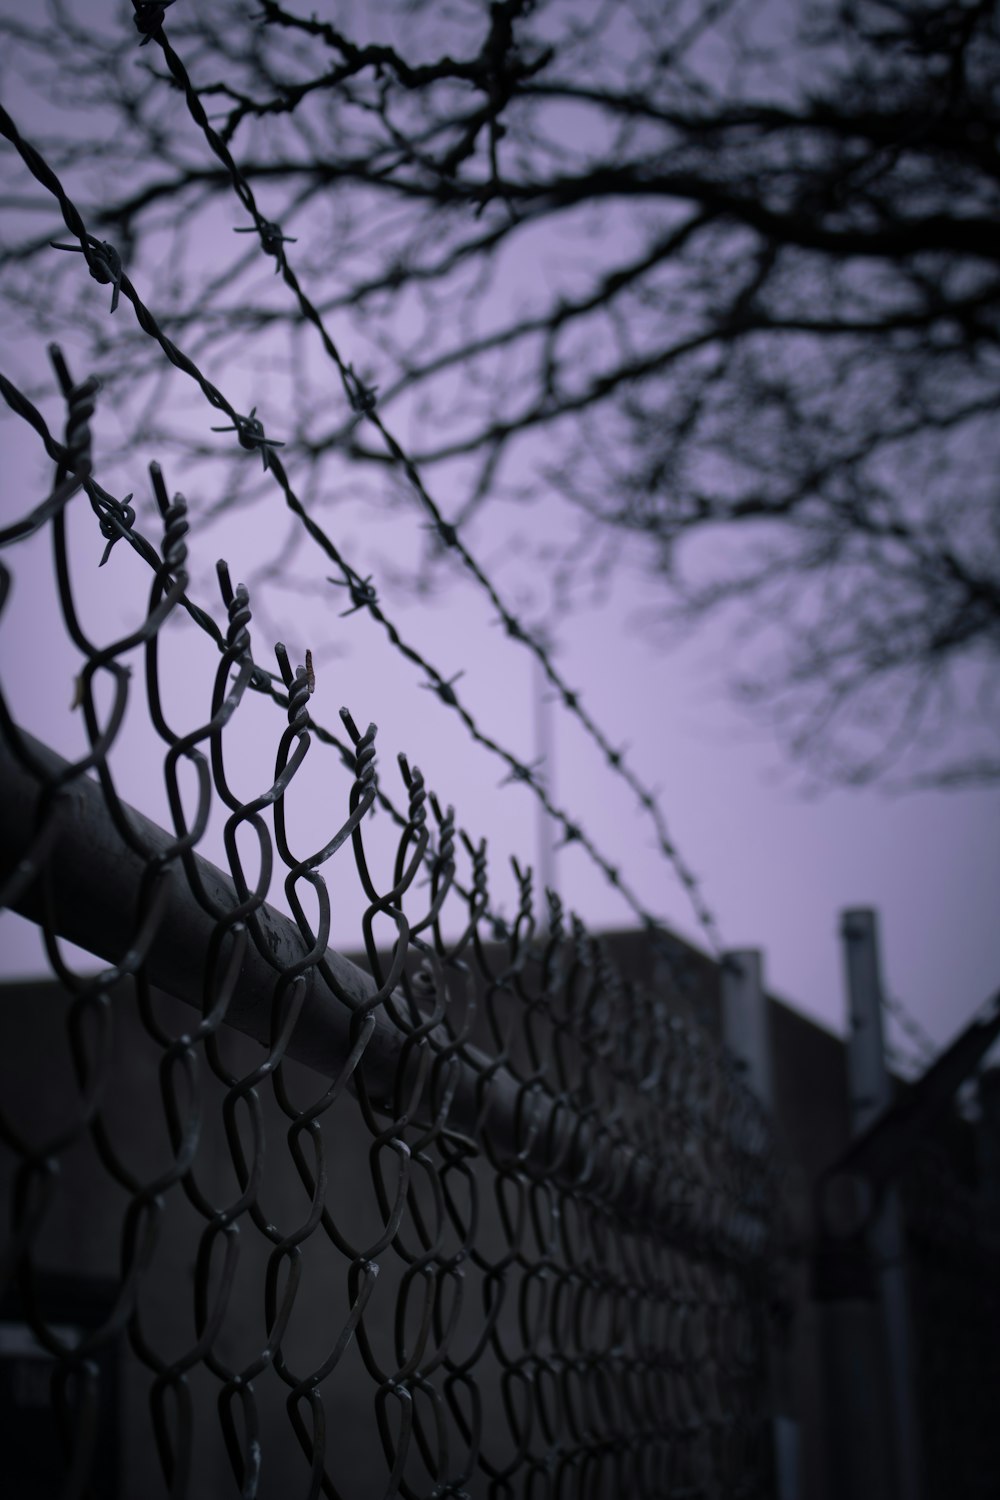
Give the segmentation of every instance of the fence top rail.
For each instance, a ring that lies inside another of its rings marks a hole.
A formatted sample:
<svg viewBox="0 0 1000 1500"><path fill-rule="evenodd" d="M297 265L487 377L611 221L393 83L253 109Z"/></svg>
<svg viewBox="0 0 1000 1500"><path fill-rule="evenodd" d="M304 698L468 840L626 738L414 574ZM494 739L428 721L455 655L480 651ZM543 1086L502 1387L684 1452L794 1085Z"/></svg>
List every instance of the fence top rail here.
<svg viewBox="0 0 1000 1500"><path fill-rule="evenodd" d="M220 948L218 922L195 892L200 891L216 909L233 910L241 904L232 878L193 851L194 881L171 853L176 843L168 832L125 803L121 808L150 857L144 858L124 841L108 811L101 785L28 734L17 730L16 741L33 763L31 770L0 734L0 793L8 810L0 845L0 883L13 910L38 923L56 917L58 935L97 954L121 974L142 963L150 983L188 1004L202 1008L212 973L230 987L224 1022L268 1048L275 1042L275 993L293 973L284 1008L296 1013L283 1053L331 1079L351 1068L350 1087L362 1086L374 1110L397 1115L401 1088L419 1102L413 1122L486 1148L492 1160L515 1162L527 1175L573 1187L585 1183L606 1209L625 1219L640 1220L687 1244L693 1238L729 1258L755 1260L764 1248L768 1229L763 1215L739 1208L700 1174L679 1185L650 1152L604 1131L603 1122L577 1110L538 1078L525 1081L500 1059L456 1037L444 1023L401 1029L402 996L383 993L372 975L332 948L303 970L306 944L297 924L266 902L253 913L254 942L231 927L229 944ZM749 1092L732 1076L727 1081L739 1106L730 1122L731 1145L759 1161L768 1137ZM142 954L135 938L143 880L158 855L164 858L154 934ZM423 943L416 950L427 977L443 984L444 959ZM38 880L40 843L52 876L46 886Z"/></svg>

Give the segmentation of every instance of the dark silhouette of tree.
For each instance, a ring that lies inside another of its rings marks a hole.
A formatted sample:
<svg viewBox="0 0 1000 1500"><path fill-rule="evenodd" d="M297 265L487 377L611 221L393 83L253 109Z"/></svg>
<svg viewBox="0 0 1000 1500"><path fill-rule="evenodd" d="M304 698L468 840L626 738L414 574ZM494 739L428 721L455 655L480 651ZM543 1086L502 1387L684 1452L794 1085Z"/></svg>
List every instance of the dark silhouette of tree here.
<svg viewBox="0 0 1000 1500"><path fill-rule="evenodd" d="M746 644L732 664L736 690L776 725L793 754L822 777L860 781L902 766L911 779L967 784L1000 777L994 697L1000 648L1000 25L995 4L896 0L612 0L544 0L327 6L315 17L263 0L258 10L217 3L138 8L148 45L122 20L54 4L40 20L7 10L5 71L43 94L52 111L32 137L74 187L91 229L143 272L165 328L197 356L253 362L281 334L295 366L279 416L287 449L313 468L313 493L366 465L392 493L406 489L399 460L335 391L312 332L251 236L227 171L192 120L159 43L163 33L184 61L215 127L289 244L288 256L324 319L341 331L382 419L414 436L403 445L428 485L462 495L452 518L465 535L479 509L556 490L577 509L579 528L547 570L562 603L583 576L588 552L610 534L638 537L663 581L661 621L677 628L729 609ZM52 209L6 164L6 295L48 327L75 321L146 439L168 442L156 352L50 244ZM262 479L245 466L227 494L245 500ZM447 550L428 532L426 569Z"/></svg>

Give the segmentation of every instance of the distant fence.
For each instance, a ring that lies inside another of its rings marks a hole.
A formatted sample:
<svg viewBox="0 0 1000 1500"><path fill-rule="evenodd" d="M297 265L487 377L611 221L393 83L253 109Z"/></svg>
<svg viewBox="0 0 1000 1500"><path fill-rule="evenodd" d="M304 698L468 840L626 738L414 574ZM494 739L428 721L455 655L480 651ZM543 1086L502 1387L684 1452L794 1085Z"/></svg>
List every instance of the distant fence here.
<svg viewBox="0 0 1000 1500"><path fill-rule="evenodd" d="M622 982L598 943L549 896L547 927L536 928L530 874L518 868L520 910L504 925L490 915L486 857L402 760L406 809L392 809L375 776L375 727L333 735L310 719L311 662L269 673L251 653L251 602L219 566L225 626L187 597L185 506L151 470L165 531L160 552L136 528L134 511L92 479L87 424L95 388L74 383L56 355L70 416L62 446L24 395L4 379L4 399L36 429L57 466L51 494L0 536L7 549L43 528L51 537L62 617L80 655L75 697L90 751L71 764L19 729L0 695L0 778L4 800L0 900L42 927L55 983L8 992L3 1004L0 1147L9 1218L0 1295L0 1366L16 1421L10 1469L31 1494L108 1495L224 1496L743 1496L770 1492L764 1314L773 1193L769 1137L759 1107L717 1044L668 993ZM122 537L151 580L147 617L123 640L97 644L80 625L65 511L82 487L109 545ZM219 647L215 687L198 729L174 730L159 690L158 639L166 618L184 608ZM159 828L119 798L110 757L140 679L159 744L173 827ZM275 780L250 802L233 794L226 770L250 692L275 702ZM289 843L286 807L307 754L327 754L343 808L304 850ZM362 883L364 969L330 949L330 877ZM378 801L399 825L394 859L370 856L366 820ZM213 803L225 817L226 872L199 853ZM96 978L66 962L58 938L76 942L108 965ZM292 918L266 904L272 877L280 872ZM13 574L1 568L0 602L6 603Z"/></svg>

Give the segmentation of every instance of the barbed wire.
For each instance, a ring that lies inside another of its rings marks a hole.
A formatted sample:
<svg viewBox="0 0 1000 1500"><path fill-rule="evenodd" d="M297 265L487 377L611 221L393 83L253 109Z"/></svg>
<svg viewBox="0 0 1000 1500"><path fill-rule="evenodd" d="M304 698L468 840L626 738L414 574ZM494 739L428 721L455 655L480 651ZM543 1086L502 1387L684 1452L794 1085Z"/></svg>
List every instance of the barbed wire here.
<svg viewBox="0 0 1000 1500"><path fill-rule="evenodd" d="M626 783L655 828L657 850L665 857L685 890L715 956L722 956L722 943L717 923L700 892L699 882L677 848L655 794L625 762L625 749L613 744L558 670L545 644L510 610L484 569L465 544L456 526L448 523L413 462L382 418L377 407L377 389L362 384L350 363L345 362L318 309L305 294L283 248L287 240L278 226L261 215L253 191L221 136L213 128L196 89L182 61L170 43L161 25L154 35L172 75L185 96L188 108L211 148L227 170L238 198L253 220L263 252L275 256L283 280L295 297L302 314L318 331L324 350L337 368L351 409L378 432L395 464L403 471L414 493L431 518L436 535L446 547L452 550L488 597L509 638L531 651L556 693L556 700L577 720L600 751L608 768Z"/></svg>
<svg viewBox="0 0 1000 1500"><path fill-rule="evenodd" d="M370 581L352 566L321 526L311 517L296 494L275 448L284 445L268 437L255 409L243 417L198 365L168 337L129 279L114 248L89 233L81 215L52 168L23 136L6 110L0 104L0 131L15 147L33 176L56 197L66 225L79 241L77 248L82 252L91 275L102 284L112 284L114 305L122 297L132 306L140 327L157 342L171 363L195 381L210 404L230 418L233 427L212 430L235 430L241 447L261 454L265 471L273 475L289 507L342 575L342 581L359 612L367 612L379 623L393 646L429 679L428 684L442 703L456 712L473 740L505 763L511 780L525 785L563 831L564 844L578 844L649 932L664 930L662 920L649 910L615 864L601 851L577 818L555 804L535 770L484 730L454 690L455 675L448 677L406 639L379 603ZM699 899L697 881L686 869L681 879L716 958L724 957L716 923Z"/></svg>
<svg viewBox="0 0 1000 1500"><path fill-rule="evenodd" d="M921 1075L924 1070L924 1066L921 1060L913 1054L900 1049L890 1041L885 1041L884 1050L886 1061L894 1072L906 1082L912 1082Z"/></svg>
<svg viewBox="0 0 1000 1500"><path fill-rule="evenodd" d="M214 129L187 69L163 30L164 8L134 0L136 23L144 42L155 40L196 124L229 176L236 196L253 222L263 252L275 258L277 270L295 298L302 315L318 332L324 351L337 369L348 403L359 419L376 428L393 462L402 470L443 545L451 549L487 596L509 638L529 650L540 665L558 703L575 719L600 752L607 768L628 786L642 812L653 822L655 846L681 884L713 954L721 959L723 945L717 921L704 897L697 877L678 849L653 788L643 781L625 759L626 749L613 743L559 671L546 645L506 604L493 581L462 539L457 528L446 520L416 467L378 413L376 388L365 385L342 355L317 308L305 292L283 247L293 241L260 212L251 184L246 180L222 136ZM376 604L377 596L369 581L355 575L344 578L357 609ZM537 796L545 790L531 768L506 756L513 778L530 786ZM571 842L575 836L573 821L557 813L543 794L538 798ZM599 860L604 876L615 886L610 862ZM625 897L635 914L645 922L646 914ZM460 700L447 696L442 700L461 711ZM451 688L455 677L444 683L435 675L435 686ZM488 748L496 748L484 739L477 740Z"/></svg>
<svg viewBox="0 0 1000 1500"><path fill-rule="evenodd" d="M0 1254L0 1288L26 1334L61 1444L47 1455L66 1500L100 1492L107 1456L128 1494L309 1495L368 1492L394 1496L535 1493L614 1500L621 1494L766 1494L765 1335L778 1180L764 1112L719 1044L670 1008L669 989L626 982L599 941L550 897L547 931L536 944L530 874L516 866L518 913L498 951L483 943L488 877L485 847L468 848L474 876L457 938L446 939L441 911L454 894L458 844L453 820L401 758L408 810L396 846L374 859L366 831L377 787L375 725L362 733L343 709L351 750L348 782L317 805L299 773L311 745L312 672L276 645L284 720L263 792L244 802L227 779L227 752L249 689L272 686L252 657L250 596L219 567L226 630L186 597L190 532L185 503L150 466L163 540L158 550L141 535L132 506L95 481L90 428L99 391L51 351L68 410L65 444L14 383L0 376L0 395L37 434L57 468L50 495L0 535L8 554L41 531L52 544L56 609L82 664L76 684L87 749L70 763L18 726L0 689L0 900L39 925L55 982L40 1006L10 995L3 1050L17 1057L0 1102L0 1185L12 1230ZM90 639L77 610L85 562L72 544L66 512L82 487L106 542L124 541L153 573L141 616L111 641ZM207 709L176 727L161 693L160 642L169 614L183 604L221 647ZM148 715L171 812L163 828L120 800L112 758L130 704L137 651ZM361 884L365 973L330 948L333 866ZM199 853L213 806L224 814L227 875ZM307 855L293 849L288 804L301 794L309 811ZM291 918L266 905L273 871L282 871ZM96 975L60 949L66 938L105 960ZM417 890L430 839L428 803L438 825L429 883ZM0 612L5 612L17 572L0 564ZM61 1305L50 1278L73 1278ZM194 775L193 795L181 795L181 768Z"/></svg>
<svg viewBox="0 0 1000 1500"><path fill-rule="evenodd" d="M909 1054L904 1054L900 1048L888 1042L886 1052L908 1068L914 1077L919 1077L935 1063L949 1044L936 1044L926 1030L898 997L891 995L883 995L883 1007L893 1022L906 1037L912 1050ZM967 1015L961 1025L968 1026L988 1020L997 1008L998 998L994 993ZM977 1066L974 1073L962 1087L970 1092L975 1090L975 1078L991 1066L995 1065L1000 1055L1000 1043L995 1043Z"/></svg>
<svg viewBox="0 0 1000 1500"><path fill-rule="evenodd" d="M80 449L62 445L51 433L41 413L15 383L0 371L0 394L10 409L36 431L50 459L67 470L69 477L42 504L24 518L0 530L0 546L25 538L46 524L77 487L86 490L109 547L119 540L125 540L155 573L163 564L152 544L137 530L130 494L124 501L114 498L90 473L90 431L81 423L76 430L86 446ZM92 378L78 386L73 385L59 347L52 344L49 351L57 370L62 366L62 391L70 405L70 424L79 423L83 412L80 392L91 398L86 416L89 422L98 383ZM287 713L290 700L281 675L254 661L247 646L254 668L247 688L266 697ZM192 599L186 588L176 601L223 654L228 648L228 639L210 613ZM304 721L319 740L336 750L346 768L354 771L356 749L309 713ZM406 825L407 817L377 782L376 801L400 828ZM148 466L154 489L162 499L166 493L159 465L154 462ZM485 849L485 839L474 840L463 830L459 834L469 851ZM229 569L223 561L216 565L224 590L228 588ZM487 907L484 913L499 930L504 924L500 914ZM472 892L457 880L456 889L467 898ZM436 854L431 840L425 857L431 863Z"/></svg>
<svg viewBox="0 0 1000 1500"><path fill-rule="evenodd" d="M67 476L38 508L0 532L0 547L25 538L48 523L78 487L86 492L107 544L103 562L118 539L126 541L155 574L162 571L163 563L154 546L137 530L131 494L119 501L93 478L90 425L99 384L93 377L76 386L60 349L54 344L48 348L68 410L67 446L56 441L40 411L16 384L0 371L0 394L10 409L37 433L47 454ZM680 995L689 1002L692 1018L708 1028L713 1023L701 987L681 947L666 928L659 925L648 930L655 952ZM511 920L489 899L484 887L477 890L454 875L453 887L467 902L477 901L498 942L504 940L515 926L525 924L533 899L533 872L513 858L511 863L519 894L519 914ZM244 650L253 667L247 688L267 698L287 713L292 699L284 677L254 661L248 640ZM443 811L433 791L428 795L440 829L450 825L480 878L487 854L487 839L454 825L453 809ZM322 743L335 750L344 766L353 773L357 754L354 743L341 737L300 705L300 721ZM175 601L224 655L232 645L208 611L194 601L185 587ZM400 830L408 827L409 813L400 810L378 777L372 782L374 800ZM580 926L578 917L551 891L544 892L550 915ZM150 479L161 511L167 507L167 491L159 464L149 464ZM431 878L440 856L439 841L429 832L423 857ZM217 571L224 602L230 603L233 595L227 564L218 562ZM244 599L250 599L245 586L241 584ZM411 774L406 764L403 778Z"/></svg>
<svg viewBox="0 0 1000 1500"><path fill-rule="evenodd" d="M911 1012L896 995L882 992L882 1008L902 1034L912 1049L913 1059L911 1065L920 1073L934 1061L940 1050L928 1033Z"/></svg>

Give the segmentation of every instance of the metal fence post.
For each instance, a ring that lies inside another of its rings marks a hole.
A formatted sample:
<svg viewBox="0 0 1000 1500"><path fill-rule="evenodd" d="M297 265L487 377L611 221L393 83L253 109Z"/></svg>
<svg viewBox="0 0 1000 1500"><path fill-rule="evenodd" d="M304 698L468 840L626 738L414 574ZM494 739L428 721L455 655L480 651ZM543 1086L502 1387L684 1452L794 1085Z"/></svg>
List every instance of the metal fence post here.
<svg viewBox="0 0 1000 1500"><path fill-rule="evenodd" d="M898 1500L918 1500L921 1490L912 1347L912 1331L905 1263L905 1240L898 1190L890 1185L868 1233L868 1251L875 1272L881 1339L888 1385L888 1441ZM882 998L876 912L863 908L843 911L841 924L849 1009L847 1054L852 1135L860 1135L892 1102L892 1090L885 1064L882 1018Z"/></svg>
<svg viewBox="0 0 1000 1500"><path fill-rule="evenodd" d="M722 1015L723 1041L743 1072L747 1083L771 1118L774 1114L774 1085L769 1006L763 983L763 955L759 949L737 949L725 953L722 966ZM772 1343L769 1363L776 1486L779 1500L799 1500L799 1428L790 1410L788 1373L783 1359Z"/></svg>
<svg viewBox="0 0 1000 1500"><path fill-rule="evenodd" d="M769 1114L773 1113L773 1079L767 999L763 989L763 959L761 951L756 949L738 949L725 953L722 968L723 1041L743 1070L748 1084Z"/></svg>

